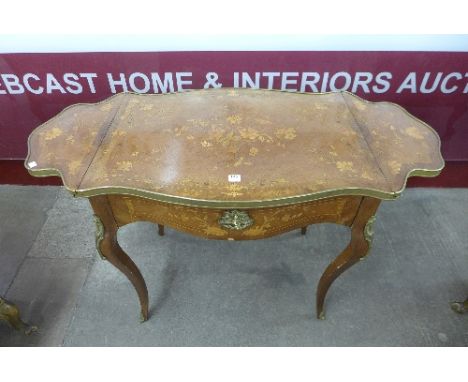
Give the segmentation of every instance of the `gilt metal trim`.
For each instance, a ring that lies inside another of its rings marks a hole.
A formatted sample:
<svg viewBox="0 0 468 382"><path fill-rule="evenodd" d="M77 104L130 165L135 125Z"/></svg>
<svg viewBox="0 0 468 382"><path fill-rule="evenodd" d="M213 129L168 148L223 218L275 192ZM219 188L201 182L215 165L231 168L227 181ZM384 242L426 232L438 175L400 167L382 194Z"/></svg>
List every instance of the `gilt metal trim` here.
<svg viewBox="0 0 468 382"><path fill-rule="evenodd" d="M370 250L372 245L374 233L373 223L374 225L376 218L375 214L368 219L363 231L364 237L368 244L368 248L364 255L360 258L361 261L365 259L369 253Z"/></svg>
<svg viewBox="0 0 468 382"><path fill-rule="evenodd" d="M113 194L134 196L162 202L193 207L211 208L215 209L236 208L258 208L277 207L341 196L362 196L371 197L382 200L394 200L400 197L405 187L398 191L387 192L369 188L349 187L338 189L332 189L306 194L273 199L257 200L216 200L212 199L208 200L169 195L136 188L115 186L107 186L95 188L83 189L75 189L66 184L64 176L59 170L50 168L34 170L28 168L29 174L36 177L41 177L56 176L61 178L65 188L75 197L84 197L88 198L101 195L111 195ZM406 179L413 176L430 177L437 176L442 170L429 170L418 169L410 171L406 176Z"/></svg>
<svg viewBox="0 0 468 382"><path fill-rule="evenodd" d="M365 226L364 231L364 236L369 245L369 250L371 246L373 241L374 231L373 224L375 223L376 217L375 215L374 215L370 217Z"/></svg>
<svg viewBox="0 0 468 382"><path fill-rule="evenodd" d="M36 326L27 324L21 320L19 310L17 306L0 297L0 320L5 321L12 327L17 330L21 330L27 335L37 331L38 328Z"/></svg>
<svg viewBox="0 0 468 382"><path fill-rule="evenodd" d="M462 314L468 312L468 297L465 301L461 302L452 302L451 305L452 310L458 313Z"/></svg>
<svg viewBox="0 0 468 382"><path fill-rule="evenodd" d="M95 215L94 216L94 221L96 226L95 237L96 249L102 260L106 260L106 258L103 254L100 248L100 244L104 238L104 226L99 216Z"/></svg>
<svg viewBox="0 0 468 382"><path fill-rule="evenodd" d="M231 210L229 211L225 211L221 218L219 220L219 224L223 227L228 229L237 230L242 230L247 228L251 226L254 222L252 218L248 214L246 211L236 210Z"/></svg>

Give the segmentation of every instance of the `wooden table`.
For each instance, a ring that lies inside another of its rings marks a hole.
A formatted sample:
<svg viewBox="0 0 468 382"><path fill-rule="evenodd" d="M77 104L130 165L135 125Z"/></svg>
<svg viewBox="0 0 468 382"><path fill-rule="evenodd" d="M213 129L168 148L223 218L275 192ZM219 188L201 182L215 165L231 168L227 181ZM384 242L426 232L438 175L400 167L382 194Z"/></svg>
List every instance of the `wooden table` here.
<svg viewBox="0 0 468 382"><path fill-rule="evenodd" d="M142 220L157 223L161 235L165 225L181 231L211 239L234 240L260 239L298 229L304 233L309 224L329 222L351 227L351 238L347 247L326 269L318 284L316 304L318 318L324 318L324 299L331 284L342 272L367 255L372 241L374 219L381 200L392 200L401 195L409 176L437 176L445 165L440 152L440 139L435 131L397 105L385 102L372 103L346 92L315 94L246 89L208 89L175 94L145 95L122 93L96 104L80 104L71 106L33 131L28 140L29 151L24 165L33 176L60 176L66 188L75 196L88 197L94 211L97 229L96 242L98 252L126 275L138 293L143 321L148 318L148 294L145 282L139 270L117 242L117 229L127 224Z"/></svg>

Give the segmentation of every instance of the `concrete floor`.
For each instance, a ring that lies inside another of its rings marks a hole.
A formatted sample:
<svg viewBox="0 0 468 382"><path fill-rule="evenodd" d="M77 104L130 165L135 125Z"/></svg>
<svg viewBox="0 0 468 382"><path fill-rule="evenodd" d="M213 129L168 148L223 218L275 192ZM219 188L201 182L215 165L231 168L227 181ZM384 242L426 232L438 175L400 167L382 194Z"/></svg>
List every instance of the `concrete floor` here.
<svg viewBox="0 0 468 382"><path fill-rule="evenodd" d="M344 273L330 289L326 303L327 319L321 322L315 318L314 305L315 289L321 273L346 244L349 237L348 228L329 224L310 226L306 237L295 231L270 239L246 242L208 241L167 229L165 237L159 237L155 225L143 222L126 226L119 231L119 242L140 267L147 282L150 296L151 318L147 323L139 324L136 293L123 275L97 256L94 244L94 225L88 200L73 198L61 187L36 187L0 186L0 294L18 305L25 320L39 326L39 332L28 336L13 331L0 321L0 345L9 346L345 346L468 346L468 315L455 314L449 307L449 301L465 299L468 295L468 189L408 189L398 201L382 203L378 214L371 256Z"/></svg>

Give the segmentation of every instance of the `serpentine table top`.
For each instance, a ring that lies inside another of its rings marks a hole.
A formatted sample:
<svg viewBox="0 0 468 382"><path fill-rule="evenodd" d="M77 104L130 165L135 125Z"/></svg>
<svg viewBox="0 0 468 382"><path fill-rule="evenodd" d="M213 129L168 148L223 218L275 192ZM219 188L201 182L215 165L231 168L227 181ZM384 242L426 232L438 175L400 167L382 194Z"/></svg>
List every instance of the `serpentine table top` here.
<svg viewBox="0 0 468 382"><path fill-rule="evenodd" d="M347 92L317 94L245 89L210 89L175 94L149 95L122 93L97 104L83 104L73 105L34 131L30 137L26 166L34 176L60 175L66 188L76 196L91 196L100 194L123 193L179 204L212 207L253 207L289 204L343 194L366 195L384 199L398 198L404 188L407 177L414 175L436 176L443 167L439 137L433 130L395 104L367 102ZM228 175L241 175L231 179Z"/></svg>
<svg viewBox="0 0 468 382"><path fill-rule="evenodd" d="M97 218L98 232L96 240L99 252L125 273L137 289L142 307L143 319L147 318L147 290L139 270L117 244L116 233L118 228L133 221L148 220L158 223L162 234L164 224L209 238L230 239L250 239L266 237L300 227L304 233L308 224L327 220L352 227L352 248L344 251L323 275L319 286L317 308L319 316L323 316L322 304L326 291L335 277L367 252L372 231L370 225L381 199L396 199L403 192L408 176L438 176L444 165L440 150L440 139L433 129L395 104L384 102L369 102L347 92L313 94L254 89L234 89L222 88L153 95L122 93L96 104L79 104L71 106L33 131L29 138L25 166L33 176L60 176L66 188L75 196L89 197ZM326 214L327 208L336 212Z"/></svg>

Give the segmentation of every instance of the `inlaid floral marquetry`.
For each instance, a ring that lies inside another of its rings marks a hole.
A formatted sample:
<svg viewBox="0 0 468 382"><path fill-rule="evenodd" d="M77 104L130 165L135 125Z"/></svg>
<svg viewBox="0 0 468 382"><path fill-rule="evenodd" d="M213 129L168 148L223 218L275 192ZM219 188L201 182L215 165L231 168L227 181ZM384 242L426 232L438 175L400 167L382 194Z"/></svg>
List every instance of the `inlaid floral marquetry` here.
<svg viewBox="0 0 468 382"><path fill-rule="evenodd" d="M444 166L440 151L440 139L433 129L395 104L369 102L346 92L311 94L249 89L209 89L162 95L119 94L97 104L83 104L71 106L32 132L28 142L29 150L25 165L33 176L61 176L65 187L76 196L88 197L95 215L96 229L96 246L99 254L124 273L136 289L140 302L142 320L148 319L149 304L148 291L139 269L118 244L117 233L120 227L138 221L157 223L159 235L163 236L165 226L208 239L229 240L246 240L261 239L296 230L305 236L308 225L327 222L348 226L352 232L350 242L338 257L327 267L318 284L316 302L317 318L324 318L324 300L329 287L340 274L367 255L373 239L375 216L381 199L394 199L401 194L409 176L437 176Z"/></svg>
<svg viewBox="0 0 468 382"><path fill-rule="evenodd" d="M209 89L162 95L119 94L97 104L71 106L32 133L29 140L29 151L26 166L32 175L60 175L66 187L76 195L89 196L106 193L123 193L182 204L212 207L256 207L296 203L298 197L303 201L344 194L368 195L384 199L393 199L403 191L407 177L413 175L436 176L443 167L439 138L432 129L395 104L367 102L349 93L304 94L276 91L244 89ZM229 181L229 174L241 174L241 181L235 184Z"/></svg>

